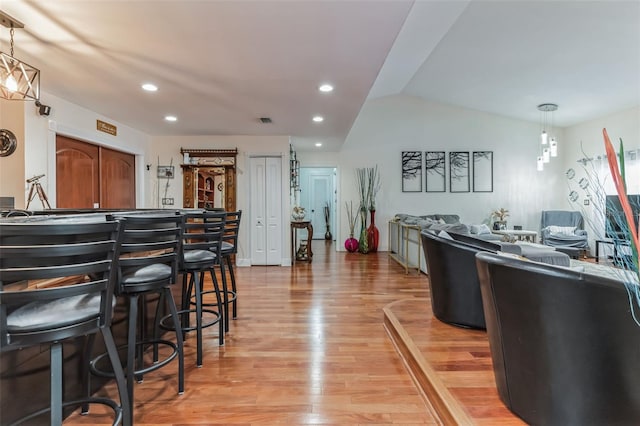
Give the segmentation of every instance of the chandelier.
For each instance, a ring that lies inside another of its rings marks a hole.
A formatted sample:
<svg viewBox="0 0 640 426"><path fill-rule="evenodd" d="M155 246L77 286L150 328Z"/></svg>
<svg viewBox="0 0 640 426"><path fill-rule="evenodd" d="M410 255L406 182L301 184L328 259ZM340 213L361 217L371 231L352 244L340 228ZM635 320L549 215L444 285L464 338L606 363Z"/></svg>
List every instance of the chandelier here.
<svg viewBox="0 0 640 426"><path fill-rule="evenodd" d="M551 157L556 157L558 152L557 140L553 134L553 112L558 109L558 104L544 103L537 106L537 108L541 113L541 127L542 129L540 135L540 154L537 158L537 171L544 171L544 164L549 163Z"/></svg>
<svg viewBox="0 0 640 426"><path fill-rule="evenodd" d="M24 28L23 24L1 11L0 12L0 21L5 27L10 28L10 55L4 52L0 52L0 97L9 100L33 100L38 101L40 96L40 71L37 69L14 57L14 28Z"/></svg>

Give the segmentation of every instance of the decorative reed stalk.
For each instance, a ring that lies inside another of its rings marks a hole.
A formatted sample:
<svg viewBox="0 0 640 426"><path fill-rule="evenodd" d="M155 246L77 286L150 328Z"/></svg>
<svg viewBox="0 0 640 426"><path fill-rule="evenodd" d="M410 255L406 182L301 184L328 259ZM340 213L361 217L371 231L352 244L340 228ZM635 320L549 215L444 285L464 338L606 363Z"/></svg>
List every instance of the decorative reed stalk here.
<svg viewBox="0 0 640 426"><path fill-rule="evenodd" d="M376 197L381 185L380 182L380 177L377 165L372 168L368 168L367 194L368 202L368 207L369 211L376 211Z"/></svg>
<svg viewBox="0 0 640 426"><path fill-rule="evenodd" d="M348 202L350 203L345 202L345 208L348 220L350 232L350 237L352 238L353 236L357 221L357 213L358 212L354 213L353 208L353 201Z"/></svg>

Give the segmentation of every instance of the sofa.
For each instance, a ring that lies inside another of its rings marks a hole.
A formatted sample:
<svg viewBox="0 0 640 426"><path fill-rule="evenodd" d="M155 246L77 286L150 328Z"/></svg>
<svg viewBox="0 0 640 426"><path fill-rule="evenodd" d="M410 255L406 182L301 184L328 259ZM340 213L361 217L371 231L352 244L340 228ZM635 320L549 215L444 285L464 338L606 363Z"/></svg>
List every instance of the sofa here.
<svg viewBox="0 0 640 426"><path fill-rule="evenodd" d="M496 384L500 398L510 410L531 425L635 425L640 423L640 375L637 368L640 357L640 327L634 320L630 311L629 296L622 281L592 274L498 255L481 251L476 256L479 280Z"/></svg>
<svg viewBox="0 0 640 426"><path fill-rule="evenodd" d="M425 262L428 270L432 310L438 320L457 326L484 329L485 324L475 257L478 252L503 253L526 257L534 261L569 267L571 262L569 256L551 249L539 249L532 246L503 242L489 241L465 234L428 229L421 232L422 244Z"/></svg>
<svg viewBox="0 0 640 426"><path fill-rule="evenodd" d="M427 229L438 231L454 232L458 234L467 235L490 241L499 241L504 237L492 233L487 225L469 225L460 222L460 216L455 214L432 214L420 216L399 213L390 221L389 230L389 251L396 260L409 269L409 265L417 267L424 273L428 273L427 264L423 261L424 256L420 241L420 232Z"/></svg>

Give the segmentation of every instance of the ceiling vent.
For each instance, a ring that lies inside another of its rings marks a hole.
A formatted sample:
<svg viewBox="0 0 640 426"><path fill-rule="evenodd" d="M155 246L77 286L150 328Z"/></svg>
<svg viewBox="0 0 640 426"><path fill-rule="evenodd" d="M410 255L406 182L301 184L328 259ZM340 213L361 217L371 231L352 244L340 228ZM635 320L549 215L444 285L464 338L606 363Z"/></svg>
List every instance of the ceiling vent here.
<svg viewBox="0 0 640 426"><path fill-rule="evenodd" d="M263 124L268 124L272 123L272 119L268 117L261 117L260 120Z"/></svg>

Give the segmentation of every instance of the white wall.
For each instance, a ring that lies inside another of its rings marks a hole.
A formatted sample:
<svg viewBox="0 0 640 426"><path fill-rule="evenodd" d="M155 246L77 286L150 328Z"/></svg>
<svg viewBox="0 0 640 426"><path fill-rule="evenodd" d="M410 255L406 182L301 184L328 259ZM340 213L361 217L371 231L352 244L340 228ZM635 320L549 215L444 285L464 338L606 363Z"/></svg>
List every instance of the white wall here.
<svg viewBox="0 0 640 426"><path fill-rule="evenodd" d="M502 206L510 211L509 226L522 225L524 229L539 230L541 210L561 207L564 203L557 189L562 180L563 164L556 158L542 172L536 172L536 159L539 154L539 124L522 121L491 114L430 102L407 96L392 96L369 101L365 104L351 130L339 155L341 176L338 189L341 200L339 204L340 235L337 240L342 243L349 235L343 206L345 201L353 200L355 205L358 201L355 168L378 166L382 184L377 200L376 224L380 230L380 250L388 250L387 222L397 213L421 215L436 213L458 214L464 223L480 223L488 219L491 212ZM462 151L485 150L494 152L494 191L490 193L425 193L414 193L403 193L401 187L401 152L410 150L433 151ZM559 131L558 137L561 141L564 135Z"/></svg>
<svg viewBox="0 0 640 426"><path fill-rule="evenodd" d="M640 107L635 107L582 123L565 129L565 142L561 146L561 157L564 162L565 171L570 168L574 169L576 176L570 180L563 176L567 184L567 189L563 195L568 206L575 210L582 211L589 234L591 249L595 248L594 240L604 236L604 210L603 195L615 195L616 191L612 182L608 161L604 158L605 152L602 128L606 129L617 153L619 149L619 139L623 140L625 152L640 150ZM640 152L636 152L634 156L627 155L625 160L627 188L628 194L640 194ZM579 196L578 201L574 203L568 202L568 194L570 190L575 190ZM580 188L579 181L582 177L589 182L589 186L585 189ZM583 158L592 158L593 160L583 165L577 161ZM585 206L583 201L591 196L589 205Z"/></svg>
<svg viewBox="0 0 640 426"><path fill-rule="evenodd" d="M17 142L17 147L13 154L6 157L0 157L0 196L14 198L14 204L16 208L24 208L25 204L25 186L27 185L25 181L25 150L24 103L19 101L0 100L0 128L9 130L15 135Z"/></svg>
<svg viewBox="0 0 640 426"><path fill-rule="evenodd" d="M249 156L282 156L283 225L282 229L283 265L290 264L289 242L290 234L289 222L291 209L289 198L289 136L244 136L240 135L228 136L212 135L210 136L178 136L152 137L152 144L151 169L146 175L144 181L148 190L146 204L152 207L159 207L157 196L158 183L161 188L160 198L164 197L164 186L167 180L161 179L159 183L155 171L159 159L161 165L168 165L172 162L175 167L175 179L170 180L170 184L166 196L175 198L175 207L181 208L183 196L182 186L183 176L180 165L183 161L183 157L180 153L180 148L191 149L238 149L236 172L236 208L243 211L239 236L237 261L238 265L249 265L251 256L249 239L250 231L248 222L250 215L249 187L250 183L249 170Z"/></svg>
<svg viewBox="0 0 640 426"><path fill-rule="evenodd" d="M130 127L102 115L52 95L42 92L41 97L43 103L51 106L51 114L47 117L38 115L35 105L31 102L25 103L25 169L24 176L16 176L15 178L24 180L35 175L46 174L41 182L48 196L51 206L55 209L56 193L55 177L56 169L56 133L136 155L136 181L142 182L144 165L149 155L149 136ZM117 126L117 137L96 130L96 122L97 118ZM145 187L139 184L136 189L136 207L148 207L144 202L145 196ZM37 199L29 208L34 209L43 208Z"/></svg>

